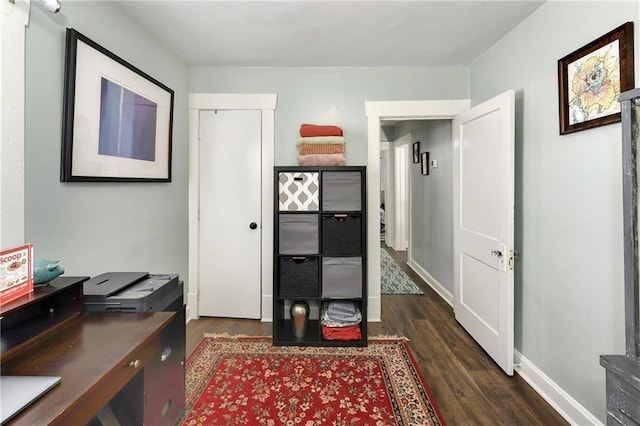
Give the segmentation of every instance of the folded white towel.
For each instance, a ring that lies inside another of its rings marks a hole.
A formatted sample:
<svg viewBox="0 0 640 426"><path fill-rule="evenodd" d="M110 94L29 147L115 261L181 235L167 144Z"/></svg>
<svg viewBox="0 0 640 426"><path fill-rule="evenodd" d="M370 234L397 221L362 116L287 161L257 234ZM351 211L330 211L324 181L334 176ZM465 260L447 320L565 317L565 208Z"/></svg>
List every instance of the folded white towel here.
<svg viewBox="0 0 640 426"><path fill-rule="evenodd" d="M344 136L318 136L316 137L300 137L297 142L297 146L304 144L337 144L344 145L345 141Z"/></svg>

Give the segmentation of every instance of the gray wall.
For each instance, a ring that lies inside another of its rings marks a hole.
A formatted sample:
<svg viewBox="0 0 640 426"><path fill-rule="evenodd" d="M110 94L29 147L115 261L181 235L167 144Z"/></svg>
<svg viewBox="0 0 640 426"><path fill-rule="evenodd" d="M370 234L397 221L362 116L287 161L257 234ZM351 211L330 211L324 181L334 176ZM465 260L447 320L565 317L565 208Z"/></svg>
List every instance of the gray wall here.
<svg viewBox="0 0 640 426"><path fill-rule="evenodd" d="M55 15L32 5L30 22L26 33L26 241L34 243L35 259L58 259L68 275L95 275L106 271L140 270L155 273L179 273L182 279L187 280L188 225L187 214L188 190L188 128L187 109L188 69L177 58L143 32L112 2L64 2L62 11ZM175 91L173 131L173 182L167 183L59 183L65 32L65 27L72 27L160 81Z"/></svg>
<svg viewBox="0 0 640 426"><path fill-rule="evenodd" d="M296 165L296 141L301 123L332 124L342 126L345 136L345 154L348 165L365 165L367 160L367 120L365 110L365 101L440 99L468 99L468 73L466 67L429 68L407 67L370 68L366 67L336 68L196 67L191 69L190 91L194 93L202 92L239 93L277 93L278 97L275 115L275 165Z"/></svg>
<svg viewBox="0 0 640 426"><path fill-rule="evenodd" d="M454 290L453 275L453 225L452 182L452 120L426 120L424 121L406 121L395 126L395 133L398 138L411 132L414 141L420 141L420 152L429 152L430 160L438 160L438 168L430 169L429 175L421 175L420 164L410 164L411 184L411 212L412 216L410 242L412 260L425 270L452 294Z"/></svg>
<svg viewBox="0 0 640 426"><path fill-rule="evenodd" d="M621 163L621 129L618 123L559 137L558 111L557 60L629 20L636 20L636 65L640 60L638 37L639 2L608 2L547 2L533 13L530 17L470 67L472 103L476 104L512 87L516 93L516 245L522 254L516 268L516 349L601 420L605 420L605 370L599 366L599 354L624 353L623 282L623 245Z"/></svg>

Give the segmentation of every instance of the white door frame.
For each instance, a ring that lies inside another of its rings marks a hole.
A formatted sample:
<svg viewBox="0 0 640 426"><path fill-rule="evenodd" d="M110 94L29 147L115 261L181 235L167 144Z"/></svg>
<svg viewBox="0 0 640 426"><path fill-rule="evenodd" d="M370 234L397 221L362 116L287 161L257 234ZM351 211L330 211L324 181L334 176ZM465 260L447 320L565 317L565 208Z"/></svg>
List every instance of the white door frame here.
<svg viewBox="0 0 640 426"><path fill-rule="evenodd" d="M368 135L367 164L368 212L378 212L380 204L380 164L379 157L380 145L381 121L386 119L405 120L452 119L461 112L469 109L471 102L467 99L459 99L457 100L410 101L379 101L365 102L365 109L368 121L367 131ZM367 220L367 238L368 297L368 320L372 322L381 320L380 271L380 245L379 238L370 238L379 235L379 216L375 214L369 214Z"/></svg>
<svg viewBox="0 0 640 426"><path fill-rule="evenodd" d="M277 94L228 94L194 93L189 95L189 251L187 309L187 320L198 318L199 270L199 147L199 130L200 110L261 110L262 150L262 176L261 191L262 195L261 228L261 277L262 321L271 321L272 317L273 247L273 177L274 155L274 120Z"/></svg>

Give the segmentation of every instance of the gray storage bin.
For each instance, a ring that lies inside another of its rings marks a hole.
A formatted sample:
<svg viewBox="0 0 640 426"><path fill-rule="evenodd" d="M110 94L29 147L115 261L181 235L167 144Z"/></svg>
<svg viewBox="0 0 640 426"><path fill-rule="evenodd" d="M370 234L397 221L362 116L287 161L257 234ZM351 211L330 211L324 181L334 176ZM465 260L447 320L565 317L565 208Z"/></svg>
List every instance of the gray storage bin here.
<svg viewBox="0 0 640 426"><path fill-rule="evenodd" d="M322 297L327 298L358 298L362 297L362 257L324 257L322 263Z"/></svg>
<svg viewBox="0 0 640 426"><path fill-rule="evenodd" d="M322 173L322 209L325 211L360 211L362 207L361 204L361 173L357 171L341 172L331 172L327 171Z"/></svg>
<svg viewBox="0 0 640 426"><path fill-rule="evenodd" d="M319 172L280 172L278 178L279 186L278 190L279 202L279 211L318 211L319 207Z"/></svg>
<svg viewBox="0 0 640 426"><path fill-rule="evenodd" d="M319 250L319 223L317 214L279 214L279 254L286 254L299 255L308 254L318 254Z"/></svg>
<svg viewBox="0 0 640 426"><path fill-rule="evenodd" d="M321 231L322 237L322 253L328 255L358 255L362 254L361 216L359 213L343 214L322 215Z"/></svg>
<svg viewBox="0 0 640 426"><path fill-rule="evenodd" d="M279 297L315 297L319 296L319 261L317 257L302 257L283 257L279 259L279 268L278 272L279 280Z"/></svg>

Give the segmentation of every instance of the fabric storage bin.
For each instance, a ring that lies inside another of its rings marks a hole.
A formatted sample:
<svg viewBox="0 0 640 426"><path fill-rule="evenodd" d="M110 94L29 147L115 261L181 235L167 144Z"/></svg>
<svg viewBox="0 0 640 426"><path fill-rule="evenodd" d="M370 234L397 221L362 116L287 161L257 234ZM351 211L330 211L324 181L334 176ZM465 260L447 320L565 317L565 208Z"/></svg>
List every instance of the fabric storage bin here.
<svg viewBox="0 0 640 426"><path fill-rule="evenodd" d="M322 173L322 209L326 211L360 211L362 207L361 204L361 173L356 171L342 172L331 172L327 171Z"/></svg>
<svg viewBox="0 0 640 426"><path fill-rule="evenodd" d="M279 254L286 254L299 255L308 254L317 254L319 250L319 223L317 214L279 214Z"/></svg>
<svg viewBox="0 0 640 426"><path fill-rule="evenodd" d="M315 297L319 296L319 260L315 257L283 257L279 259L279 297Z"/></svg>
<svg viewBox="0 0 640 426"><path fill-rule="evenodd" d="M361 216L358 214L335 214L333 215L322 215L322 222L321 230L322 238L322 253L327 254L362 254Z"/></svg>
<svg viewBox="0 0 640 426"><path fill-rule="evenodd" d="M279 185L278 193L279 197L279 211L317 211L319 208L319 172L280 172L278 177Z"/></svg>
<svg viewBox="0 0 640 426"><path fill-rule="evenodd" d="M362 257L325 257L322 261L322 298L358 298L362 297Z"/></svg>

